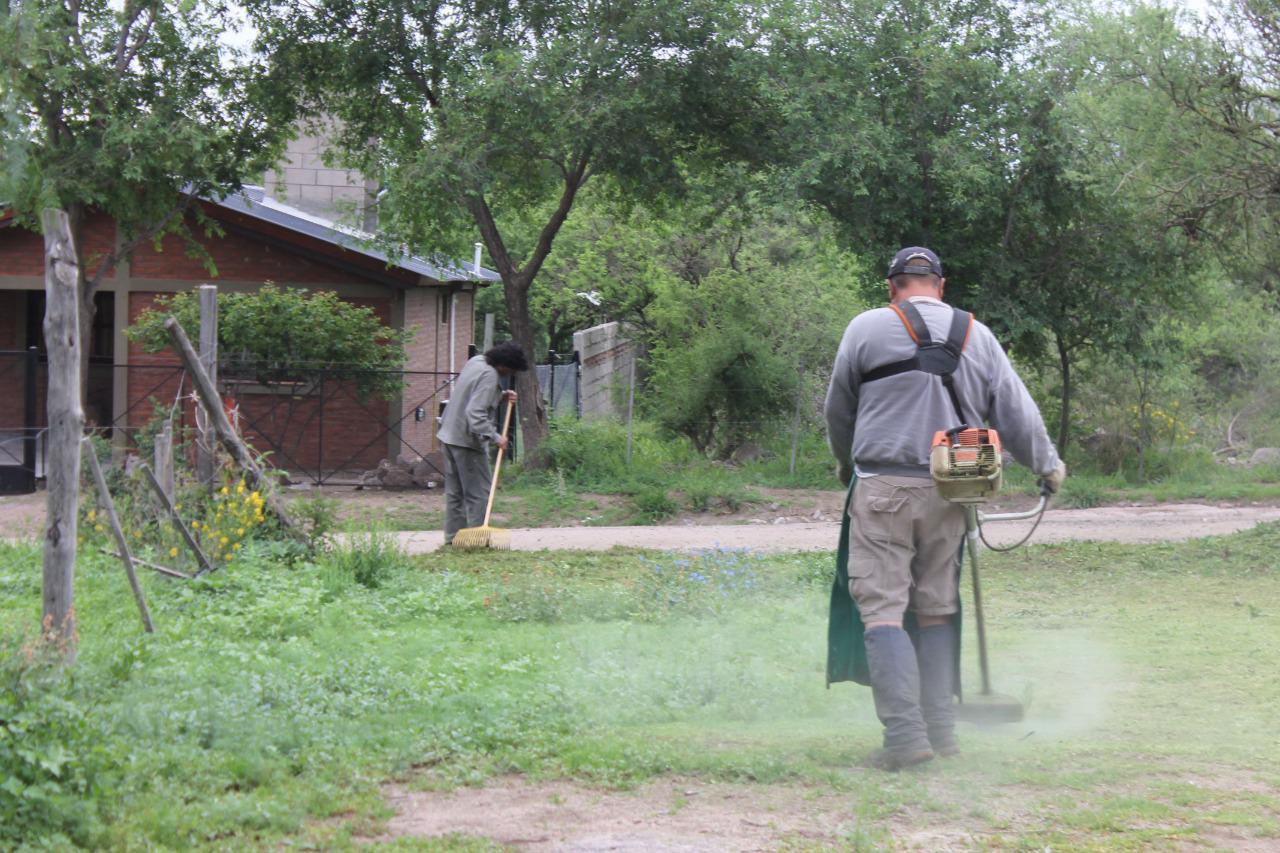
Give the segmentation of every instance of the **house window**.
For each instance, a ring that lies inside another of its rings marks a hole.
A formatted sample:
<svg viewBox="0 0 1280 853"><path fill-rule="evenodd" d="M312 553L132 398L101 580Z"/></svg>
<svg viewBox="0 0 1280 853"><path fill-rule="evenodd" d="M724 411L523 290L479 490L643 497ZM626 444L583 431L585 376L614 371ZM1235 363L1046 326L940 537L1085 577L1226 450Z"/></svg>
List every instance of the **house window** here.
<svg viewBox="0 0 1280 853"><path fill-rule="evenodd" d="M442 290L438 296L438 313L440 324L447 324L450 320L452 293L446 290Z"/></svg>

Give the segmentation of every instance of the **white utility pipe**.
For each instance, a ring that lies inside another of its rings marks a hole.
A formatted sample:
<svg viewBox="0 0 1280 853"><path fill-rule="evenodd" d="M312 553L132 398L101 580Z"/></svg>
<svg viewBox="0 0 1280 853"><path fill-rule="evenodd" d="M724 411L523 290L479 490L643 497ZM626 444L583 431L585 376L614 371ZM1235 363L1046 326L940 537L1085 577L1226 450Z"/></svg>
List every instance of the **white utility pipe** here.
<svg viewBox="0 0 1280 853"><path fill-rule="evenodd" d="M456 291L451 290L449 297L449 370L450 374L456 373L455 364L456 320Z"/></svg>

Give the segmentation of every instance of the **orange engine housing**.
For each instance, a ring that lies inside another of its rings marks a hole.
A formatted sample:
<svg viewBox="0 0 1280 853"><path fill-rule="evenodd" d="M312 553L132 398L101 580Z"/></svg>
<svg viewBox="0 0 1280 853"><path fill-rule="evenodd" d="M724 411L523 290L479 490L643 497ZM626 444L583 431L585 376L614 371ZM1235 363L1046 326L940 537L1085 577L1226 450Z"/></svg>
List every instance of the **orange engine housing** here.
<svg viewBox="0 0 1280 853"><path fill-rule="evenodd" d="M1002 454L1000 441L997 430L985 428L968 428L956 431L940 431L934 434L930 456L930 470L939 492L944 499L958 503L982 503L995 496L1002 484Z"/></svg>

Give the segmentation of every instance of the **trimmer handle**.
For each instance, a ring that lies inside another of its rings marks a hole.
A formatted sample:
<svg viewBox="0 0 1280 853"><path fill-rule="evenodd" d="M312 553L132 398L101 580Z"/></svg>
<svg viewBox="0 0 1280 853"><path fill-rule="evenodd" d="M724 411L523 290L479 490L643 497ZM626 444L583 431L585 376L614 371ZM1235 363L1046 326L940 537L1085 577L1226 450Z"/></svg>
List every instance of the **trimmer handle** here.
<svg viewBox="0 0 1280 853"><path fill-rule="evenodd" d="M1039 493L1041 497L1047 500L1052 497L1054 493L1050 487L1046 479L1040 478L1036 481L1039 488Z"/></svg>

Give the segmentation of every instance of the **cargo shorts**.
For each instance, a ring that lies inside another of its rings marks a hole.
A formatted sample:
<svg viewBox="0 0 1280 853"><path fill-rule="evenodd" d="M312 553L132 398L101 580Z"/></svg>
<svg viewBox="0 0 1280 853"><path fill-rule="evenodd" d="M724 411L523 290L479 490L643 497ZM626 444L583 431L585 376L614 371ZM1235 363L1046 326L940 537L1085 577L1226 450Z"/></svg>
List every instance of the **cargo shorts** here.
<svg viewBox="0 0 1280 853"><path fill-rule="evenodd" d="M908 609L919 615L938 616L957 613L960 550L965 534L964 508L940 498L931 479L883 475L859 479L850 504L849 587L864 624L879 622L900 622Z"/></svg>

